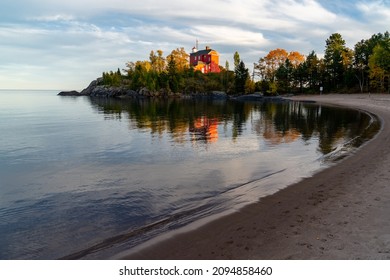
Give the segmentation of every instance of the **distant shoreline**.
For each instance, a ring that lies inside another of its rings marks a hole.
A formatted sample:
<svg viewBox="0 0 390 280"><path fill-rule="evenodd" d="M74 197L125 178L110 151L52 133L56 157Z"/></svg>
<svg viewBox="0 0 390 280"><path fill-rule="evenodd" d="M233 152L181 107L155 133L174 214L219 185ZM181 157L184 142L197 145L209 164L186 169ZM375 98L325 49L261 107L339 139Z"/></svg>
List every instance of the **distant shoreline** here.
<svg viewBox="0 0 390 280"><path fill-rule="evenodd" d="M388 144L390 131L390 95L334 95L318 96L303 96L290 98L296 101L315 101L321 104L339 105L368 111L378 116L382 122L382 128L380 132L353 155L348 157L336 165L319 172L312 177L290 186L273 195L263 198L258 203L247 206L235 213L220 218L192 231L177 234L172 233L170 238L138 250L131 250L118 255L117 258L134 259L390 259L390 222L388 218L390 214L390 190L388 186L390 179L390 148Z"/></svg>

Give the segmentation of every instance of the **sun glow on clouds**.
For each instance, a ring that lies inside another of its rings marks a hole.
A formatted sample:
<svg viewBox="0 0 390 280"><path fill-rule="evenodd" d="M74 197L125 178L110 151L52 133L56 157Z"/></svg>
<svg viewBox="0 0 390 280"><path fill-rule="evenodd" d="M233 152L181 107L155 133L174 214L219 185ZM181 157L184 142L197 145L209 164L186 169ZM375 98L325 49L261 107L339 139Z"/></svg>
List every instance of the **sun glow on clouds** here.
<svg viewBox="0 0 390 280"><path fill-rule="evenodd" d="M351 48L357 42L375 33L387 31L390 14L389 1L364 1L356 0L348 2L348 14L344 13L347 5L342 1L308 0L264 1L250 0L235 1L231 0L198 0L192 3L177 0L169 1L146 0L140 1L118 0L109 1L95 0L69 0L65 1L47 0L24 1L20 0L5 0L0 16L0 50L3 54L0 58L0 88L15 88L41 85L42 88L81 89L102 72L124 67L125 62L148 59L150 50L162 49L166 56L173 48L184 47L189 53L197 38L201 47L208 45L222 53L221 64L226 60L232 61L233 54L236 50L247 65L251 65L271 49L282 48L308 53L312 50L322 54L328 36L335 32L341 33ZM26 75L21 76L17 66L21 69L34 69L33 80ZM16 20L11 20L9 15L13 15Z"/></svg>

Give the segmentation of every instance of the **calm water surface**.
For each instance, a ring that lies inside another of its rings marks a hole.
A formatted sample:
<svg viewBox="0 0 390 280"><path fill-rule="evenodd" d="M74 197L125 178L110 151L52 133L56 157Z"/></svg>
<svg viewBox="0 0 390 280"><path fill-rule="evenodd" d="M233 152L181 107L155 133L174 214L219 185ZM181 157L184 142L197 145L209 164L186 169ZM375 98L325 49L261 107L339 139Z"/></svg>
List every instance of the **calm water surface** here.
<svg viewBox="0 0 390 280"><path fill-rule="evenodd" d="M214 100L125 100L58 97L54 91L0 91L0 259L108 258L119 251L130 248L158 234L187 224L201 218L238 208L273 193L329 164L332 160L350 152L350 147L358 146L366 136L367 127L372 127L373 117L361 112L299 103L249 103Z"/></svg>

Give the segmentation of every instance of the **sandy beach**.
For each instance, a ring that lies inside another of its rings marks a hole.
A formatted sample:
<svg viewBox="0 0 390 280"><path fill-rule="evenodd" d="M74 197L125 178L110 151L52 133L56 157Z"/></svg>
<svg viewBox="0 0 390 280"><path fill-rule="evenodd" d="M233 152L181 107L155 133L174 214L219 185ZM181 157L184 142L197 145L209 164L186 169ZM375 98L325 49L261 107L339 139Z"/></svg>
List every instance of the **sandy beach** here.
<svg viewBox="0 0 390 280"><path fill-rule="evenodd" d="M365 144L355 153L337 164L265 198L261 198L258 203L247 206L239 211L217 219L198 228L184 233L171 234L171 237L142 249L126 254L125 259L305 259L390 259L390 144L390 95L335 95L293 97L294 100L311 100L326 104L340 105L365 110L377 115L382 120L382 128L375 138Z"/></svg>

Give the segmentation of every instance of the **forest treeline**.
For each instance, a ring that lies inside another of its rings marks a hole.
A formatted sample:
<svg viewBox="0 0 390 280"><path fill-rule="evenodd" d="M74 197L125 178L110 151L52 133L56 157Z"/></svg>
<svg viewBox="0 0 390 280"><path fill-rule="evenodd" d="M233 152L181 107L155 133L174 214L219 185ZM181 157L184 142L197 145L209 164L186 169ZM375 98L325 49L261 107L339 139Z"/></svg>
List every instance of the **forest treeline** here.
<svg viewBox="0 0 390 280"><path fill-rule="evenodd" d="M249 72L237 51L233 56L234 65L232 71L227 60L224 66L220 66L220 73L212 73L204 74L199 71L195 71L189 64L189 56L183 48L177 48L165 57L162 50L150 51L149 60L131 62L127 62L125 69L103 73L102 84L113 86L125 86L136 91L144 87L150 91L187 94L204 93L215 91L222 91L228 94L249 94L255 92L261 92L266 95L273 95L291 93L319 93L321 88L325 92L351 93L356 92L389 92L390 76L390 37L389 32L375 34L355 44L354 49L347 48L345 41L340 33L334 33L326 40L324 57L320 58L314 51L304 55L296 51L289 52L283 49L272 50L265 56L260 58L254 65L253 74Z"/></svg>

